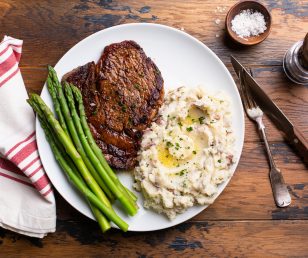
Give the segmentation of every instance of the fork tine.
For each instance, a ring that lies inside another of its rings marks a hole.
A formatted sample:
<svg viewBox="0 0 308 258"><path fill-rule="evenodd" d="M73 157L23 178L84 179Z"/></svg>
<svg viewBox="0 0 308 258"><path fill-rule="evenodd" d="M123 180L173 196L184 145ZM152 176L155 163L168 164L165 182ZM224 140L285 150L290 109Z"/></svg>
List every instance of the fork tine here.
<svg viewBox="0 0 308 258"><path fill-rule="evenodd" d="M239 88L241 97L245 111L247 112L247 109L249 109L246 98L244 94L243 81L242 74L243 74L241 70L239 73L239 82L240 86Z"/></svg>
<svg viewBox="0 0 308 258"><path fill-rule="evenodd" d="M247 92L247 87L245 79L245 72L244 74L242 70L241 77L241 84L243 96L244 101L246 104L246 109L250 109L253 108L252 104L250 100L250 96L248 90Z"/></svg>
<svg viewBox="0 0 308 258"><path fill-rule="evenodd" d="M245 87L247 92L248 98L248 100L250 103L251 108L256 108L257 106L257 105L253 97L253 95L250 87L249 84L246 83L246 74L244 74ZM249 67L249 72L252 77L252 72L250 68Z"/></svg>
<svg viewBox="0 0 308 258"><path fill-rule="evenodd" d="M243 75L243 87L246 98L246 100L250 109L254 107L252 102L251 99L251 95L246 82L245 76L246 76L244 72Z"/></svg>
<svg viewBox="0 0 308 258"><path fill-rule="evenodd" d="M255 101L255 100L252 96L253 96L252 93L250 85L249 87L249 91L250 89L251 97L253 98L251 98L254 105L256 108L258 106L256 102ZM252 78L253 76L253 74L251 68L249 68L249 72L251 76Z"/></svg>

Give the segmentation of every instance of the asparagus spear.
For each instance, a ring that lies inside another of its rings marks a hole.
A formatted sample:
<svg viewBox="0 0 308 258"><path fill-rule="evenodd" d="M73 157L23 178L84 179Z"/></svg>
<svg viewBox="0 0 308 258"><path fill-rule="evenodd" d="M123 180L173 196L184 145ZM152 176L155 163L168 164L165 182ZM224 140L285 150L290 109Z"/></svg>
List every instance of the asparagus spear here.
<svg viewBox="0 0 308 258"><path fill-rule="evenodd" d="M54 153L55 157L64 171L67 175L70 180L75 186L79 191L83 193L92 205L91 207L95 216L103 231L104 232L110 229L110 225L108 221L100 212L101 211L112 221L121 229L126 232L128 229L128 225L110 208L105 205L88 189L86 185L73 171L61 154L61 153L52 139L52 135L47 132L46 136Z"/></svg>
<svg viewBox="0 0 308 258"><path fill-rule="evenodd" d="M110 224L106 218L104 216L99 209L92 205L90 201L87 198L90 207L94 216L99 224L102 231L104 233L110 229L111 228ZM106 222L107 220L108 224L106 224Z"/></svg>
<svg viewBox="0 0 308 258"><path fill-rule="evenodd" d="M53 114L49 108L40 97L36 94L30 94L30 100L35 102L42 112L46 120L56 135L63 145L67 153L71 158L86 182L90 187L94 193L93 193L86 187L82 187L84 186L78 178L74 173L70 173L69 176L72 181L79 190L88 198L90 202L102 211L106 216L108 218L121 228L123 231L127 231L128 226L112 209L108 207L94 194L99 187L89 172L82 159L69 138L65 133L59 123L55 118ZM69 170L64 171L70 171Z"/></svg>
<svg viewBox="0 0 308 258"><path fill-rule="evenodd" d="M85 164L83 160L71 141L62 128L59 123L55 118L52 112L49 108L40 97L36 94L31 94L30 99L36 103L39 107L43 113L46 119L56 135L56 136L65 148L66 152L71 158L84 179L87 184L93 192L101 200L105 200L102 202L107 202L108 200L99 186L92 176Z"/></svg>
<svg viewBox="0 0 308 258"><path fill-rule="evenodd" d="M112 193L100 177L96 170L87 156L84 150L80 140L72 118L71 114L64 95L62 88L55 71L50 65L48 68L50 77L52 78L54 87L50 89L57 94L57 98L60 104L61 110L70 133L72 139L75 146L77 150L91 174L103 190L104 191L100 191L99 196L104 202L109 202L105 195L107 195L111 201L115 198Z"/></svg>
<svg viewBox="0 0 308 258"><path fill-rule="evenodd" d="M108 164L101 150L97 145L92 135L86 119L86 116L81 93L79 89L75 86L71 84L71 88L75 98L78 104L79 113L80 117L80 121L82 125L84 132L85 133L90 146L103 167L108 174L118 187L123 191L125 191L135 202L138 198L128 189L123 186L117 177Z"/></svg>
<svg viewBox="0 0 308 258"><path fill-rule="evenodd" d="M55 110L59 120L59 122L63 129L66 133L68 136L69 134L65 121L65 120L61 111L60 104L57 98L57 95L51 78L50 75L49 75L47 79L47 87L50 94L52 98Z"/></svg>
<svg viewBox="0 0 308 258"><path fill-rule="evenodd" d="M65 83L64 87L65 91L75 124L81 140L87 155L98 172L103 179L108 185L113 193L124 207L129 215L134 215L137 211L137 207L134 201L127 194L127 193L122 191L109 176L104 169L96 156L89 145L80 122L80 119L77 113L75 106L74 97L71 88L69 84Z"/></svg>
<svg viewBox="0 0 308 258"><path fill-rule="evenodd" d="M87 197L87 201L91 209L93 214L97 221L103 233L107 231L111 228L109 221L102 213L99 209L90 202L88 198ZM88 186L86 185L74 164L71 160L69 156L68 157L66 153L60 151L60 154L63 154L63 157L69 167L71 168L75 175L77 175L79 179L86 188ZM103 204L111 208L111 206L109 202L107 203L105 203ZM57 146L57 142L55 141L56 142L56 146ZM62 169L64 169L62 165Z"/></svg>
<svg viewBox="0 0 308 258"><path fill-rule="evenodd" d="M56 159L60 165L67 175L71 173L75 173L78 177L84 187L87 187L74 165L71 161L70 159L64 151L63 153L59 147L59 143L57 143L55 138L52 137L52 134L47 124L41 111L34 101L28 100L28 102L32 107L37 114L41 125L45 133L46 138L49 143L54 154ZM111 228L109 221L106 219L99 209L92 205L90 201L88 200L89 205L96 219L100 226L102 231L105 232ZM73 171L68 171L68 169L70 169ZM71 181L69 177L68 177L70 181Z"/></svg>

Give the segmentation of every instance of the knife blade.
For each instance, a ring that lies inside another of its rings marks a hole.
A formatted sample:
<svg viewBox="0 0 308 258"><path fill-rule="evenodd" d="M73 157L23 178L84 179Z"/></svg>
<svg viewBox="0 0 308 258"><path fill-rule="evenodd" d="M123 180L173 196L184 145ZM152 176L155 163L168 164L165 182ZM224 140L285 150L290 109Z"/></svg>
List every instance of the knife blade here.
<svg viewBox="0 0 308 258"><path fill-rule="evenodd" d="M298 128L295 127L292 123L279 108L269 97L258 84L255 80L245 68L231 55L231 62L235 71L238 77L240 71L244 73L245 79L251 91L256 102L261 108L269 117L280 130L284 132L287 139L296 149L304 160L304 161L308 163L308 142Z"/></svg>

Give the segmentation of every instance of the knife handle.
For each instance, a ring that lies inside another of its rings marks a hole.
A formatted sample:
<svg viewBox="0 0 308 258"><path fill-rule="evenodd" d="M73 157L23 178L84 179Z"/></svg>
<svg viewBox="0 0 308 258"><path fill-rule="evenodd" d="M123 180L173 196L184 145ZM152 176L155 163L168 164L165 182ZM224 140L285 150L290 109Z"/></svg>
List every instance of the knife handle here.
<svg viewBox="0 0 308 258"><path fill-rule="evenodd" d="M291 144L294 146L306 163L307 165L308 163L308 142L300 131L300 130L295 127L293 129L293 135L289 139L291 140Z"/></svg>

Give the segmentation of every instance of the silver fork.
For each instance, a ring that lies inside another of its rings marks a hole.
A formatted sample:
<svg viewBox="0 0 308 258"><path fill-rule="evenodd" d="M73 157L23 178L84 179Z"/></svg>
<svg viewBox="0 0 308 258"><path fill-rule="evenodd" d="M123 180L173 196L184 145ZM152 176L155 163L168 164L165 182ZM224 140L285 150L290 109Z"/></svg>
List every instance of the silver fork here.
<svg viewBox="0 0 308 258"><path fill-rule="evenodd" d="M291 204L291 198L286 185L284 181L283 177L280 171L275 164L265 132L265 127L262 120L263 112L255 102L251 94L251 92L245 80L245 74L242 69L239 74L240 84L240 91L241 97L243 101L244 108L249 118L257 123L258 127L261 137L264 142L270 165L270 170L269 175L272 189L275 202L278 207L285 207Z"/></svg>

